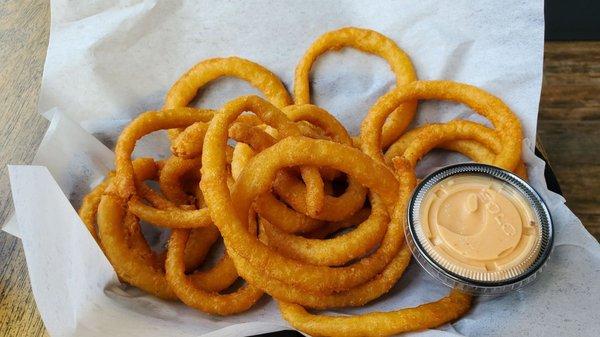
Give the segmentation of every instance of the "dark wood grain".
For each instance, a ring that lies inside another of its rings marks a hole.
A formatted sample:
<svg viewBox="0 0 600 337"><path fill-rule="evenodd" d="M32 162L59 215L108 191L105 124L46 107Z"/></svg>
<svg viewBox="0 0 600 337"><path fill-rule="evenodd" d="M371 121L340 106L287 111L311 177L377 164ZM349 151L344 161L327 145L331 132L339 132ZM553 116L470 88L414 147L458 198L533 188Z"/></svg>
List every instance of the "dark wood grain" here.
<svg viewBox="0 0 600 337"><path fill-rule="evenodd" d="M538 133L570 206L596 238L600 238L600 42L555 42L547 44L545 49L544 82L541 101ZM12 206L9 202L8 180L5 167L7 163L29 163L48 123L37 114L36 106L49 29L49 7L47 1L25 0L0 0L0 203L0 221L4 220ZM20 241L4 233L0 233L0 336L42 336L46 334L29 286L25 259Z"/></svg>
<svg viewBox="0 0 600 337"><path fill-rule="evenodd" d="M547 152L548 158L561 186L568 205L581 220L586 227L596 238L600 240L600 42L555 42L546 44L545 53L544 76L538 127L538 136Z"/></svg>

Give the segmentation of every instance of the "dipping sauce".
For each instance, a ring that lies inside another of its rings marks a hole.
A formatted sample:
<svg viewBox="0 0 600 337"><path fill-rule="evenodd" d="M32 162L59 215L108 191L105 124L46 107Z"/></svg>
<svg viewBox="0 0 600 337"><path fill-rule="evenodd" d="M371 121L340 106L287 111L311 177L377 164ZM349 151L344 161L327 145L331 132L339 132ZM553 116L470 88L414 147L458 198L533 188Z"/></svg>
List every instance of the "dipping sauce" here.
<svg viewBox="0 0 600 337"><path fill-rule="evenodd" d="M416 260L427 272L446 285L477 295L497 295L521 288L536 279L551 252L553 241L553 229L551 216L541 197L528 183L512 173L490 165L474 163L464 163L445 167L425 177L416 187L408 206L408 223L405 230L408 245Z"/></svg>
<svg viewBox="0 0 600 337"><path fill-rule="evenodd" d="M475 280L488 281L498 281L519 275L526 270L537 258L540 246L540 238L533 210L528 201L512 186L493 177L473 174L459 174L440 181L425 194L421 204L421 226L424 236L423 245L429 254L444 267L458 274Z"/></svg>

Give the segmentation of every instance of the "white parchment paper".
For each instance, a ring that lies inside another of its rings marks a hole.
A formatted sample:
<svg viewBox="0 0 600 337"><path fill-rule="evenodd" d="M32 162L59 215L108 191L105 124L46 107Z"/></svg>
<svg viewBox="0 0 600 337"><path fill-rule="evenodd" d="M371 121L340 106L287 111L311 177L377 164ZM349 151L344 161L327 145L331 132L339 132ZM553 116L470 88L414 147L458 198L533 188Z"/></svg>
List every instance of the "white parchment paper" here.
<svg viewBox="0 0 600 337"><path fill-rule="evenodd" d="M555 221L555 248L541 278L529 287L502 297L478 301L469 314L454 324L414 334L426 336L504 336L508 335L555 336L597 336L600 322L595 316L600 308L600 247L558 196L546 189L543 173L544 163L533 155L543 56L543 3L539 1L245 1L99 1L92 4L62 0L52 1L52 26L39 109L51 122L32 166L11 166L9 170L17 220L9 231L22 237L34 296L47 329L52 336L243 336L288 328L267 295L249 313L224 318L205 315L178 303L164 302L119 283L110 265L74 212L81 199L112 168L112 147L120 129L141 111L159 108L170 85L186 70L203 58L236 55L253 60L272 70L290 87L296 63L314 38L327 31L349 25L374 29L392 38L411 56L420 79L449 79L477 85L502 98L520 116L527 139L523 145L531 182L546 200ZM393 87L393 77L384 61L349 49L323 56L315 65L313 79L314 101L336 115L354 133L365 114L378 97ZM448 291L413 263L391 293L364 309L345 310L345 314L369 310L389 310L435 300ZM215 108L241 94L256 93L250 86L237 80L222 79L202 91L198 105ZM478 119L465 107L450 103L427 102L420 104L417 123L449 120L457 117ZM168 148L163 133L144 138L136 150L136 155L167 153ZM459 156L430 155L418 167L422 175L443 164L464 159Z"/></svg>

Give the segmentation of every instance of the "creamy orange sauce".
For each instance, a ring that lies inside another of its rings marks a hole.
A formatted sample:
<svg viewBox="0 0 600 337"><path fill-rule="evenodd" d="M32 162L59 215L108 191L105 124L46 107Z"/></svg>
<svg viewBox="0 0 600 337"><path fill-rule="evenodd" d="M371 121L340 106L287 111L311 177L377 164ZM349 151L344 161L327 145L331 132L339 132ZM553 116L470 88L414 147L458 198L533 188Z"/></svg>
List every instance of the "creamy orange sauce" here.
<svg viewBox="0 0 600 337"><path fill-rule="evenodd" d="M498 281L518 275L527 269L535 260L540 248L539 228L532 207L520 192L508 184L489 176L473 174L463 174L449 177L435 185L425 194L420 207L420 216L422 235L421 241L429 255L447 269L460 275L482 281Z"/></svg>

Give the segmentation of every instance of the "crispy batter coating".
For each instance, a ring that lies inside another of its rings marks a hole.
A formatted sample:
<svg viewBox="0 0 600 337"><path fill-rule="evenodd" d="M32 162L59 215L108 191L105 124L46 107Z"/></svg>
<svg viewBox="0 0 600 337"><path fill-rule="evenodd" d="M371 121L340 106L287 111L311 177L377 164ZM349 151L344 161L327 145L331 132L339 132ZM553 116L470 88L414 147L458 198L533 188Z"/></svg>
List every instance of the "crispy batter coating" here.
<svg viewBox="0 0 600 337"><path fill-rule="evenodd" d="M396 78L396 85L399 86L417 80L416 73L408 55L393 41L387 37L375 31L353 27L347 27L325 33L312 43L296 67L294 85L294 98L296 104L304 104L311 103L310 94L310 84L309 77L312 66L318 57L326 52L348 47L354 48L363 52L376 55L386 60L390 66ZM382 133L382 147L386 147L399 137L409 125L413 118L416 111L416 101L407 101L400 105L396 105L395 110L389 115Z"/></svg>

